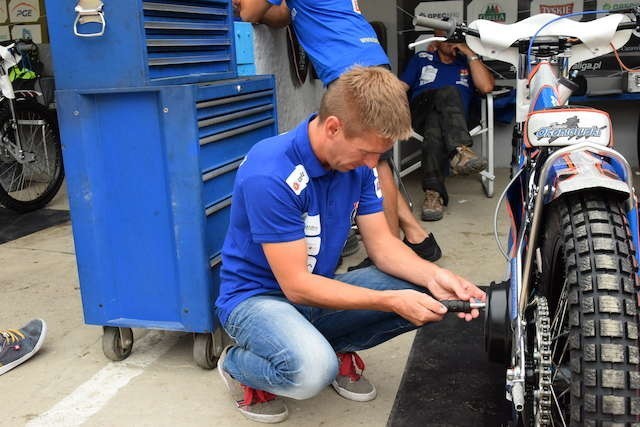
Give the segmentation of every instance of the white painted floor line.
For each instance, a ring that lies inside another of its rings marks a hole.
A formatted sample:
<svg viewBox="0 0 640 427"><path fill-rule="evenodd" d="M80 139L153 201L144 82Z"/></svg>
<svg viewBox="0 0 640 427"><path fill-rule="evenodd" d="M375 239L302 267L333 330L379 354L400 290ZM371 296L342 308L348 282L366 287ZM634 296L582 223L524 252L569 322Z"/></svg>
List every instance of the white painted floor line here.
<svg viewBox="0 0 640 427"><path fill-rule="evenodd" d="M160 357L175 345L179 338L179 334L170 332L158 331L149 331L144 337L134 343L133 351L129 357L123 361L110 363L98 372L94 376L74 390L71 394L64 398L47 411L27 423L27 427L35 427L80 426L103 407L117 394L119 390L144 371L144 369Z"/></svg>

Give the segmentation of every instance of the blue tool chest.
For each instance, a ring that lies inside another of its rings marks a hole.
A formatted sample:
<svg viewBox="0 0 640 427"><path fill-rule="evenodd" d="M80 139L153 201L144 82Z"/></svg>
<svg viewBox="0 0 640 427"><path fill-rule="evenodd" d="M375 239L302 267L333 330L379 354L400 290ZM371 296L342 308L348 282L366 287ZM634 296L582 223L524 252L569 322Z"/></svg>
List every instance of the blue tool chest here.
<svg viewBox="0 0 640 427"><path fill-rule="evenodd" d="M256 76L246 78L187 85L153 86L130 88L57 91L57 102L82 298L86 324L207 332L215 329L213 306L219 283L220 252L228 224L233 182L238 167L249 148L260 140L277 134L277 121L273 76Z"/></svg>
<svg viewBox="0 0 640 427"><path fill-rule="evenodd" d="M80 14L73 9L77 1L46 0L47 16L57 90L88 89L193 83L236 77L233 19L230 1L218 0L195 0L186 2L178 0L108 0L99 12Z"/></svg>

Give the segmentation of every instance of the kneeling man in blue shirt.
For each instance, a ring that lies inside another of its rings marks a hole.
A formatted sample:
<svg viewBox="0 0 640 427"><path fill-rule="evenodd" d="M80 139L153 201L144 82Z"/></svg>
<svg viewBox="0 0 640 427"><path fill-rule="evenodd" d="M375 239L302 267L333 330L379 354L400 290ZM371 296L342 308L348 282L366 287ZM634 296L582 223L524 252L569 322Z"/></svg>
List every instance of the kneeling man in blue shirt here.
<svg viewBox="0 0 640 427"><path fill-rule="evenodd" d="M407 138L412 128L405 84L382 67L356 67L341 75L324 93L318 114L313 114L292 131L260 142L251 149L238 171L234 188L229 230L222 251L221 288L216 304L221 323L237 345L226 348L219 360L219 372L243 415L252 420L271 423L285 420L289 412L280 396L296 399L309 399L330 384L345 399L368 401L376 397L376 388L356 370L365 368L356 351L370 348L429 322L441 320L447 311L439 299L485 300L485 294L472 283L421 258L391 233L383 213L381 192L375 167L380 155L391 148L395 140ZM357 221L366 250L376 265L339 275L335 272L353 217ZM479 315L477 310L457 315L469 321Z"/></svg>

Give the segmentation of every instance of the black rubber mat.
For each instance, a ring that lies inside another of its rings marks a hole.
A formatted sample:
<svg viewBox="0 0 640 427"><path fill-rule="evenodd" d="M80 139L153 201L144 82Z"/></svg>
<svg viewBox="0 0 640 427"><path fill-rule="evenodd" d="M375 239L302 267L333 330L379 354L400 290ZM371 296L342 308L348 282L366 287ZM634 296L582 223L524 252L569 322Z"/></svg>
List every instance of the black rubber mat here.
<svg viewBox="0 0 640 427"><path fill-rule="evenodd" d="M508 426L511 410L505 398L505 367L489 362L484 349L483 321L480 319L467 323L450 314L441 322L421 328L416 335L388 423L388 427L429 426Z"/></svg>
<svg viewBox="0 0 640 427"><path fill-rule="evenodd" d="M27 213L20 214L4 208L0 208L0 244L22 237L69 220L69 211L64 210L42 209Z"/></svg>

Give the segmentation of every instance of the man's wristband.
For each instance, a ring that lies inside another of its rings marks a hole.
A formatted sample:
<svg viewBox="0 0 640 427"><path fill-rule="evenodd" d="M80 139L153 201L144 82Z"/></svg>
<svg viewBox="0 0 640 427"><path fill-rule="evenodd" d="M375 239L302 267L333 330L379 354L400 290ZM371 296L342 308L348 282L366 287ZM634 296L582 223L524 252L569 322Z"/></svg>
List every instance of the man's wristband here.
<svg viewBox="0 0 640 427"><path fill-rule="evenodd" d="M468 62L472 62L473 61L478 60L481 58L477 55L475 55L471 56L468 60Z"/></svg>

